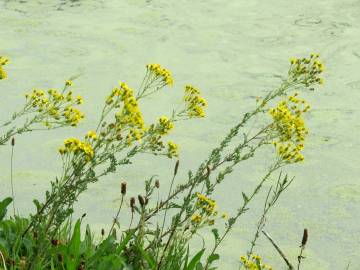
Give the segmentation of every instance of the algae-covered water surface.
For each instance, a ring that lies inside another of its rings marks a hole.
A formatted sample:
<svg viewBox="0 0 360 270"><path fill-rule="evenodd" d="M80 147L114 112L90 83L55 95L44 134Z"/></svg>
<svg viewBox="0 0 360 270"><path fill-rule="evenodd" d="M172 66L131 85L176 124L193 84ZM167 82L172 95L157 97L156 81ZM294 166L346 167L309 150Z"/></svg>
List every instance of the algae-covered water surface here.
<svg viewBox="0 0 360 270"><path fill-rule="evenodd" d="M306 118L310 133L304 150L305 162L286 167L289 174L297 178L267 218L266 229L291 258L296 258L304 227L309 230L309 238L302 269L345 269L350 261L350 269L357 269L357 263L360 259L360 157L359 133L360 101L360 2L347 0L294 1L274 0L270 1L162 0L76 0L0 0L0 54L11 58L11 64L7 66L8 80L1 82L1 111L0 120L5 121L15 109L23 104L25 92L35 88L60 88L65 80L77 74L73 89L84 97L83 111L87 117L78 127L46 132L34 132L26 136L18 136L14 156L14 185L17 211L23 216L35 210L31 202L34 197L41 199L51 180L61 173L61 158L57 151L64 138L83 135L88 129L94 129L107 94L120 81L125 81L134 88L139 87L148 63L159 63L172 71L175 85L152 97L142 103L145 120L155 119L160 113L171 112L171 105L181 100L183 85L190 83L200 88L209 105L206 119L178 123L170 137L180 145L179 181L186 176L189 169L195 169L243 114L255 106L255 98L278 86L288 70L289 58L306 56L311 52L320 53L325 65L325 84L313 93L305 93L304 97L312 106ZM143 190L143 180L153 175L158 175L164 192L169 187L175 161L166 157L137 156L134 163L90 186L77 203L75 217L87 212L85 221L98 230L109 227L119 202L121 180L126 179L130 193L136 195ZM231 212L242 200L241 191L250 189L265 172L264 167L274 154L271 150L263 152L249 163L239 166L223 184L222 191L215 194L220 209ZM261 198L251 204L249 213L242 218L221 249L220 269L237 269L240 256L248 249L263 202ZM0 197L10 196L10 147L2 147L0 158ZM281 258L264 236L259 239L257 251L278 270L284 265ZM202 236L211 246L213 238L205 229ZM122 217L124 224L128 224L129 218L125 213Z"/></svg>

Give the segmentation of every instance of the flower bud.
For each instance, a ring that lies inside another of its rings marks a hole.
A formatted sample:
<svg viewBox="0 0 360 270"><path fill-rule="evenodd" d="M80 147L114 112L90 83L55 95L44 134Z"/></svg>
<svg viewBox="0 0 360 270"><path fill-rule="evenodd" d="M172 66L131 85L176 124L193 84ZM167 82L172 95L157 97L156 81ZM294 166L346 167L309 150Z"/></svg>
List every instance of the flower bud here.
<svg viewBox="0 0 360 270"><path fill-rule="evenodd" d="M142 207L145 206L145 200L143 196L139 195L138 194L138 199L139 203Z"/></svg>
<svg viewBox="0 0 360 270"><path fill-rule="evenodd" d="M135 199L136 198L132 197L130 199L130 206L133 213L134 211L135 203L136 203Z"/></svg>
<svg viewBox="0 0 360 270"><path fill-rule="evenodd" d="M121 193L124 197L126 195L127 183L126 182L122 182L121 185Z"/></svg>
<svg viewBox="0 0 360 270"><path fill-rule="evenodd" d="M174 172L174 176L177 174L179 165L179 160L177 160L175 165Z"/></svg>
<svg viewBox="0 0 360 270"><path fill-rule="evenodd" d="M308 230L306 229L304 229L302 240L301 245L301 247L305 247L306 244L308 239Z"/></svg>

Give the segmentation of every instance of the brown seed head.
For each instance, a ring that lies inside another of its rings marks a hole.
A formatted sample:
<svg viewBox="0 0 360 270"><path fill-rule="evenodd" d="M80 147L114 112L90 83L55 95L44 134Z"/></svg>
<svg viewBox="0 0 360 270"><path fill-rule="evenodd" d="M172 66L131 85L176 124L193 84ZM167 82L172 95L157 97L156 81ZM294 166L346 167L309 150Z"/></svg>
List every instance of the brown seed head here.
<svg viewBox="0 0 360 270"><path fill-rule="evenodd" d="M308 230L306 229L304 229L302 240L301 245L303 247L305 247L306 244L308 239Z"/></svg>
<svg viewBox="0 0 360 270"><path fill-rule="evenodd" d="M13 137L11 141L11 145L14 146L15 144L15 138Z"/></svg>
<svg viewBox="0 0 360 270"><path fill-rule="evenodd" d="M179 165L179 160L177 160L175 165L174 172L174 176L177 174Z"/></svg>
<svg viewBox="0 0 360 270"><path fill-rule="evenodd" d="M121 193L124 197L126 195L127 183L126 182L122 182L121 185Z"/></svg>
<svg viewBox="0 0 360 270"><path fill-rule="evenodd" d="M58 246L59 244L59 240L55 239L53 239L52 238L51 243L53 246Z"/></svg>
<svg viewBox="0 0 360 270"><path fill-rule="evenodd" d="M105 235L105 231L102 227L101 231L101 235L104 236Z"/></svg>
<svg viewBox="0 0 360 270"><path fill-rule="evenodd" d="M130 203L131 211L135 212L134 211L135 203L135 198L133 197L130 198Z"/></svg>
<svg viewBox="0 0 360 270"><path fill-rule="evenodd" d="M139 203L142 207L145 206L145 200L143 196L139 195L138 194L138 199Z"/></svg>
<svg viewBox="0 0 360 270"><path fill-rule="evenodd" d="M160 184L159 180L156 180L155 182L155 186L158 190L160 188Z"/></svg>

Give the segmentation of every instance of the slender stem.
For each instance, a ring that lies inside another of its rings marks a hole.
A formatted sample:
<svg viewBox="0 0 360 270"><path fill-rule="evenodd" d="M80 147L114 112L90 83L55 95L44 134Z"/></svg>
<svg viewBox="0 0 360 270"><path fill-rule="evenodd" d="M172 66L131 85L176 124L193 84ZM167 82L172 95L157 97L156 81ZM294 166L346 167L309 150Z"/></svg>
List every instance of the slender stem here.
<svg viewBox="0 0 360 270"><path fill-rule="evenodd" d="M168 207L167 209L168 201L165 206L166 207L165 210L163 221L162 226L161 233L162 235L163 231L165 225L167 212L168 211ZM171 184L169 189L168 198L170 197L171 191L173 186L174 180L176 176L175 173L172 178Z"/></svg>
<svg viewBox="0 0 360 270"><path fill-rule="evenodd" d="M187 204L186 202L190 200L191 196L193 193L194 188L197 186L197 181L193 181L190 189L186 197L185 196L184 204L183 204L180 212L176 217L174 223L171 227L169 231L171 231L171 233L169 237L165 247L161 258L158 264L157 269L159 270L162 262L164 258L165 254L165 252L170 243L171 240L181 219L181 215L183 214L186 209Z"/></svg>
<svg viewBox="0 0 360 270"><path fill-rule="evenodd" d="M262 230L262 232L272 244L278 252L280 255L282 257L289 268L290 269L294 269L293 265L290 262L281 250L280 248L271 237L266 231Z"/></svg>
<svg viewBox="0 0 360 270"><path fill-rule="evenodd" d="M260 229L264 227L266 215L270 207L266 208L266 206L268 202L269 196L272 189L272 187L270 187L266 197L264 210L262 215L257 225L256 231L254 237L253 241L252 239L250 250L248 252L248 259L250 256L250 254L252 254L257 240L259 236Z"/></svg>
<svg viewBox="0 0 360 270"><path fill-rule="evenodd" d="M109 237L118 219L122 206L124 198L124 197L123 193L121 196L121 202L116 215L114 219L111 227L109 231L108 237Z"/></svg>
<svg viewBox="0 0 360 270"><path fill-rule="evenodd" d="M223 241L227 235L231 230L233 226L239 217L247 211L247 206L248 204L254 197L259 191L264 183L269 178L273 171L277 170L280 166L281 165L278 160L274 165L270 167L269 171L267 173L262 179L261 181L256 187L249 198L245 199L243 205L238 210L237 214L231 219L232 223L229 222L223 234L220 238L215 244L210 254L210 256L215 253L215 252L219 246ZM209 262L208 259L204 268L206 270L207 270L209 266Z"/></svg>
<svg viewBox="0 0 360 270"><path fill-rule="evenodd" d="M11 169L10 167L11 173L10 177L11 183L12 198L13 200L12 204L13 206L13 214L15 218L15 199L14 192L13 175L13 158L14 150L14 146L12 143L11 156Z"/></svg>
<svg viewBox="0 0 360 270"><path fill-rule="evenodd" d="M4 265L4 270L7 270L5 259L2 252L0 250L0 255L2 259L3 267Z"/></svg>
<svg viewBox="0 0 360 270"><path fill-rule="evenodd" d="M301 262L304 257L302 255L303 251L305 247L303 244L301 247L300 253L298 257L298 263L297 270L301 269L300 268Z"/></svg>
<svg viewBox="0 0 360 270"><path fill-rule="evenodd" d="M131 228L131 227L133 220L134 216L134 212L135 211L131 210L131 218L128 230L128 232Z"/></svg>

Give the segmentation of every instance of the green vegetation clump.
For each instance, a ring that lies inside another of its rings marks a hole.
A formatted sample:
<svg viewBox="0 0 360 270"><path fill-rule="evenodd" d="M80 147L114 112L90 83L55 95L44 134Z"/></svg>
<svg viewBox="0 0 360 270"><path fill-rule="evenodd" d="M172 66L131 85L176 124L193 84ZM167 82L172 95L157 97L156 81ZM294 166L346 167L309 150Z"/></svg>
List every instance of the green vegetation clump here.
<svg viewBox="0 0 360 270"><path fill-rule="evenodd" d="M256 242L262 232L271 242L283 258L289 269L294 269L294 265L264 229L266 216L282 194L294 180L281 170L284 166L301 163L305 159L302 153L308 132L304 117L311 107L299 96L300 91L314 91L313 86L324 82L319 76L325 70L317 54L311 54L309 58L291 59L287 78L283 80L279 88L268 92L264 97L257 97L254 109L244 114L240 122L235 124L221 142L198 167L175 185L179 167L179 146L172 141L167 141L166 136L173 131L176 122L204 118L207 104L199 89L191 85L185 85L183 102L167 116L163 115L152 123L145 123L140 106L141 100L174 84L171 72L157 64L149 64L140 87L136 91L124 82L113 88L106 98L98 123L81 138L67 138L58 150L62 160L62 174L51 182L51 188L47 191L43 203L35 199L36 212L27 217L21 217L15 214L15 194L0 201L0 269L67 269L71 270L90 269L152 269L156 270L177 269L188 270L215 269L220 256L217 252L220 246L239 220L249 209L249 205L264 188L265 181L270 183L263 209L247 254L239 259L239 269L272 269L272 267L263 263L261 257L255 254ZM73 208L80 195L87 190L89 184L99 181L104 176L116 172L120 166L130 164L135 156L144 153L177 159L169 191L161 190L159 178L153 177L145 181L143 193L128 198L126 182L121 183L121 199L119 207L109 232L101 231L101 241L96 241L90 227L86 226L85 234L81 235L81 227L84 217L78 218L73 226ZM52 89L44 90L36 89L26 94L23 108L16 112L1 127L0 145L6 145L9 141L13 150L16 136L35 130L49 130L69 126L77 127L85 117L79 108L84 98L73 94L73 78L66 81L62 90ZM261 147L273 147L274 157L265 174L258 182L250 193L242 192L243 202L237 209L220 210L212 196L238 164L252 159ZM199 250L192 250L189 241L203 230L211 230L214 236L213 246L204 246ZM0 79L7 79L7 74L4 68L9 62L7 58L0 56ZM307 239L307 230L305 230L297 263L299 269ZM131 217L130 224L120 224L119 215L126 210ZM263 121L257 129L248 127L258 115L263 115ZM154 194L159 192L167 195L162 201ZM7 215L7 207L13 204L13 215ZM129 209L123 209L124 201L130 205ZM235 211L234 215L229 217L227 213ZM277 172L276 181L271 178Z"/></svg>

